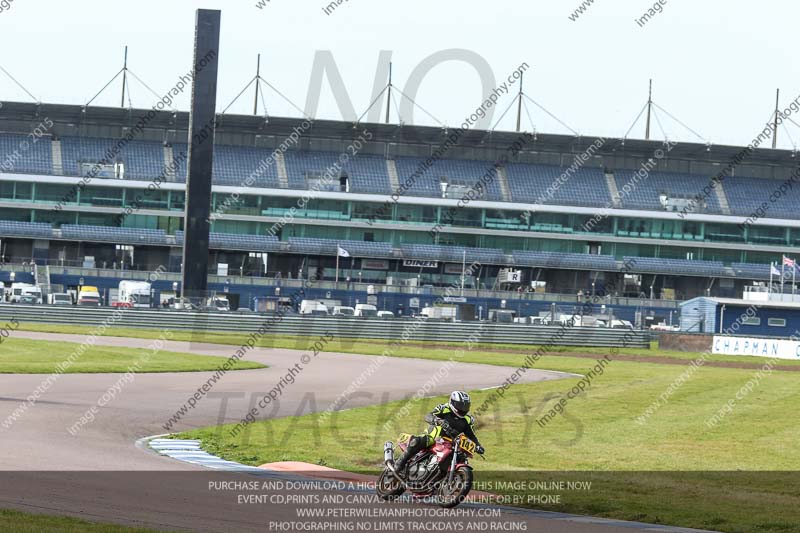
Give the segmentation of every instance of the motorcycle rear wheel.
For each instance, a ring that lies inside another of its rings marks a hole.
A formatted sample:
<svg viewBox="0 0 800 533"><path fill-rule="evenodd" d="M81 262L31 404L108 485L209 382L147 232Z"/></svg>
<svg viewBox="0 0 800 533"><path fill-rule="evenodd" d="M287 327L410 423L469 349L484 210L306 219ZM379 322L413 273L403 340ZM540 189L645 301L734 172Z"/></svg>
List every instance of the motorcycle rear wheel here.
<svg viewBox="0 0 800 533"><path fill-rule="evenodd" d="M473 480L473 472L471 468L465 467L457 469L454 473L452 483L448 483L447 478L443 479L440 483L437 493L437 505L444 508L452 508L460 504L466 497L472 488Z"/></svg>
<svg viewBox="0 0 800 533"><path fill-rule="evenodd" d="M405 488L388 468L384 468L376 483L376 492L381 499L387 500L398 497L405 492Z"/></svg>

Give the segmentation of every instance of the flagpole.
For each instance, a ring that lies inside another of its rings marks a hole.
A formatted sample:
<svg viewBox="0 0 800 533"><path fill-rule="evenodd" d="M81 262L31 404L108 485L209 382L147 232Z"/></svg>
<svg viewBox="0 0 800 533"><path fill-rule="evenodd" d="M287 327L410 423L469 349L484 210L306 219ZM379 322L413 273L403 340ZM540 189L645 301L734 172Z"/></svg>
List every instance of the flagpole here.
<svg viewBox="0 0 800 533"><path fill-rule="evenodd" d="M782 256L781 280L781 284L780 285L781 289L780 291L781 295L783 295L784 289L784 281L785 261L785 256Z"/></svg>
<svg viewBox="0 0 800 533"><path fill-rule="evenodd" d="M797 266L796 261L793 267L793 279L792 290L792 294L794 297L796 290L795 286L796 280L796 276Z"/></svg>
<svg viewBox="0 0 800 533"><path fill-rule="evenodd" d="M336 267L335 281L338 285L339 275L339 265L340 251L340 247L338 243L337 244Z"/></svg>
<svg viewBox="0 0 800 533"><path fill-rule="evenodd" d="M463 250L462 265L461 286L461 291L460 296L463 297L464 295L465 273L466 252L467 251Z"/></svg>
<svg viewBox="0 0 800 533"><path fill-rule="evenodd" d="M770 279L769 284L768 293L771 293L773 289L773 278L774 264L772 261L770 264Z"/></svg>

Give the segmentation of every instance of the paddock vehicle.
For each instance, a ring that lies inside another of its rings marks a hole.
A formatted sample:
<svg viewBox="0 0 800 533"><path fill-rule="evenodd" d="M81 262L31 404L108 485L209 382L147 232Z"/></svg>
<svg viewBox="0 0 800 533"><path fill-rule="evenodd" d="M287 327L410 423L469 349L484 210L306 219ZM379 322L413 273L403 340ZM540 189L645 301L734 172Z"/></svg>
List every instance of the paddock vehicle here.
<svg viewBox="0 0 800 533"><path fill-rule="evenodd" d="M355 312L354 308L347 306L333 306L332 316L337 317L342 317L349 318L354 316Z"/></svg>
<svg viewBox="0 0 800 533"><path fill-rule="evenodd" d="M429 319L455 321L457 314L457 308L453 306L438 306L436 307L426 307L421 310L420 314Z"/></svg>
<svg viewBox="0 0 800 533"><path fill-rule="evenodd" d="M98 288L94 286L88 286L84 285L79 288L77 301L77 305L82 306L94 306L98 307L102 305L101 297Z"/></svg>
<svg viewBox="0 0 800 533"><path fill-rule="evenodd" d="M388 440L384 446L384 469L376 483L376 492L382 499L387 500L398 497L407 490L415 497L431 497L440 507L449 508L457 506L464 500L472 488L473 472L467 461L476 454L477 444L461 433L451 438L444 436L436 439L432 447L421 451L409 461L403 473L396 473L388 466L394 463L394 444ZM401 434L398 439L398 449L401 453L405 451L413 435Z"/></svg>
<svg viewBox="0 0 800 533"><path fill-rule="evenodd" d="M489 309L488 321L498 323L513 323L516 315L516 311L505 309Z"/></svg>
<svg viewBox="0 0 800 533"><path fill-rule="evenodd" d="M230 311L230 303L227 297L215 296L217 297L209 298L206 304L208 308L213 311L228 312Z"/></svg>
<svg viewBox="0 0 800 533"><path fill-rule="evenodd" d="M630 321L624 320L612 320L610 327L616 329L634 329L634 325Z"/></svg>
<svg viewBox="0 0 800 533"><path fill-rule="evenodd" d="M73 303L71 295L67 293L52 293L48 295L48 305L65 306L69 306L73 305Z"/></svg>
<svg viewBox="0 0 800 533"><path fill-rule="evenodd" d="M299 314L301 315L324 316L329 315L327 306L323 303L319 301L315 300L302 300L300 305Z"/></svg>
<svg viewBox="0 0 800 533"><path fill-rule="evenodd" d="M151 308L151 284L146 282L132 281L124 280L119 283L118 300L113 306L127 308Z"/></svg>
<svg viewBox="0 0 800 533"><path fill-rule="evenodd" d="M40 288L34 285L25 283L12 283L11 290L10 303L20 303L23 296L32 296L36 299L35 304L42 304L42 292Z"/></svg>
<svg viewBox="0 0 800 533"><path fill-rule="evenodd" d="M199 306L192 302L187 298L175 298L172 302L172 308L176 310L191 311L195 311L199 309Z"/></svg>
<svg viewBox="0 0 800 533"><path fill-rule="evenodd" d="M378 311L376 306L368 304L357 304L355 308L355 317L374 318L378 318Z"/></svg>

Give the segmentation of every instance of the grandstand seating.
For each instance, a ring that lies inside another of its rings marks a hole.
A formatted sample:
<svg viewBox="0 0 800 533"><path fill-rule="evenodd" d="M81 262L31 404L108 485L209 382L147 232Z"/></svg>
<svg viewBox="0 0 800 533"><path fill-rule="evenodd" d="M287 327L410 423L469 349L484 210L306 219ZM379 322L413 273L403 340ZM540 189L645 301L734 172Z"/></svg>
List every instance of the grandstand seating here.
<svg viewBox="0 0 800 533"><path fill-rule="evenodd" d="M425 163L425 159L412 158L397 158L395 162L398 174L399 182L401 186L405 185L404 189L406 195L415 196L441 198L442 194L440 185L441 181L442 171L436 168L436 163L426 171L422 170Z"/></svg>
<svg viewBox="0 0 800 533"><path fill-rule="evenodd" d="M164 230L137 228L129 228L102 226L84 225L61 225L61 231L63 237L80 241L95 241L121 243L132 244L136 243L157 244L166 244L166 235Z"/></svg>
<svg viewBox="0 0 800 533"><path fill-rule="evenodd" d="M256 175L250 186L264 188L279 188L279 183L276 162L265 167L261 162L270 156L271 150L249 147L220 145L216 145L214 149L213 170L213 183L217 185L238 186L245 186L245 181L259 169L263 167L263 171ZM179 164L176 173L176 181L185 183L187 175L188 165L188 160ZM188 153L188 144L174 143L173 150L176 155L183 152Z"/></svg>
<svg viewBox="0 0 800 533"><path fill-rule="evenodd" d="M427 159L402 157L395 160L400 185L406 184L406 194L412 196L431 197L442 198L441 184L443 180L450 184L455 184L464 186L468 189L480 190L477 184L483 181L486 190L485 194L481 199L497 201L502 201L502 194L497 175L492 162L469 160L441 159L433 163L427 170L423 170ZM492 178L484 178L488 173Z"/></svg>
<svg viewBox="0 0 800 533"><path fill-rule="evenodd" d="M337 240L313 238L289 238L290 251L297 253L302 253L314 255L337 255L337 247L340 247L349 253L351 257L386 258L392 257L393 253L391 243L344 240Z"/></svg>
<svg viewBox="0 0 800 533"><path fill-rule="evenodd" d="M40 137L34 143L31 136L25 135L2 133L0 137L0 172L49 174L53 173L51 140L49 136Z"/></svg>
<svg viewBox="0 0 800 533"><path fill-rule="evenodd" d="M52 237L52 226L48 223L38 223L11 221L0 221L0 237L5 236L14 236L37 237L48 238Z"/></svg>
<svg viewBox="0 0 800 533"><path fill-rule="evenodd" d="M726 193L732 214L748 217L753 216L763 203L768 201L770 194L781 186L785 182L781 180L769 180L748 178L732 177L725 180L723 185ZM796 187L790 188L773 202L769 202L765 210L764 217L775 218L789 218L794 219L798 218L798 204L800 204L800 188Z"/></svg>
<svg viewBox="0 0 800 533"><path fill-rule="evenodd" d="M277 237L273 236L262 236L212 232L210 235L210 246L229 249L239 249L249 251L276 251L280 249L280 243Z"/></svg>
<svg viewBox="0 0 800 533"><path fill-rule="evenodd" d="M276 236L267 236L211 232L209 236L209 246L213 248L222 249L241 250L251 252L260 252L276 251L280 250L280 243ZM185 233L179 230L175 234L176 243L182 245L184 241Z"/></svg>
<svg viewBox="0 0 800 533"><path fill-rule="evenodd" d="M770 265L766 264L740 263L734 263L730 265L737 277L740 277L757 280L769 280L770 276Z"/></svg>
<svg viewBox="0 0 800 533"><path fill-rule="evenodd" d="M506 166L509 187L514 201L555 205L596 206L604 207L612 202L603 170L594 168L581 168L571 173L567 177L559 179L567 169L557 166L545 165L519 164L513 163ZM548 189L553 190L552 197L548 194ZM560 184L556 188L557 179Z"/></svg>
<svg viewBox="0 0 800 533"><path fill-rule="evenodd" d="M506 261L505 253L501 249L481 248L473 248L453 246L427 245L423 244L403 244L399 246L403 258L410 259L435 261L458 262L465 261L469 263L476 261L483 264L488 264L503 265Z"/></svg>
<svg viewBox="0 0 800 533"><path fill-rule="evenodd" d="M713 276L711 277L724 276L730 275L722 262L712 261L660 258L625 257L625 262L632 265L631 270L636 272L649 273L655 273L679 275Z"/></svg>
<svg viewBox="0 0 800 533"><path fill-rule="evenodd" d="M351 192L361 193L384 194L390 194L390 186L386 160L382 157L362 154L350 158L343 164L340 172L336 172L332 177L332 184L337 191L341 171L348 176ZM307 188L306 176L323 176L333 164L339 160L341 154L336 152L320 152L290 151L285 154L286 169L290 188L301 189Z"/></svg>
<svg viewBox="0 0 800 533"><path fill-rule="evenodd" d="M617 262L613 256L571 253L522 251L513 251L513 257L515 265L520 266L534 267L557 268L582 269L596 271L613 271L618 269Z"/></svg>
<svg viewBox="0 0 800 533"><path fill-rule="evenodd" d="M481 248L465 248L466 254L466 259L467 263L476 261L482 264L505 265L507 261L505 252L501 249ZM448 257L452 257L451 253Z"/></svg>
<svg viewBox="0 0 800 533"><path fill-rule="evenodd" d="M510 163L506 167L510 200L525 203L542 201L546 204L591 207L603 207L610 204L611 197L603 170L586 166L576 170L556 188L552 186L568 168L554 165ZM615 170L614 176L617 189L622 192L621 208L664 211L658 196L663 192L673 197L696 197L710 181L705 175L655 171L637 181L634 170ZM410 196L442 198L440 179L447 178L448 183L471 187L488 171L493 173L492 162L442 158L416 178L405 193ZM214 184L240 186L271 152L265 148L225 145L215 145ZM31 138L21 134L0 133L0 163L18 151L19 156L7 172L53 174L52 144L48 136L22 150L20 146ZM349 176L350 192L376 194L392 193L386 159L380 156L360 154L346 161L341 170ZM735 176L724 181L723 187L732 215L751 216L783 181ZM150 180L163 173L165 165L163 144L159 142L134 140L123 147L115 159L125 163L125 179ZM82 172L81 163L97 163L119 139L68 136L61 139L63 169L66 175L77 176ZM339 152L305 151L296 150L285 153L288 187L302 190L308 187L307 177L322 174L341 157ZM800 201L800 187L793 187L775 202L769 204L764 216L772 218L798 218L796 206ZM404 183L426 162L424 158L398 157L395 161L400 183ZM280 188L278 165L274 162L254 181L253 187ZM502 201L500 181L495 179L488 184L485 200ZM719 214L724 213L715 193L703 198L707 205L705 212ZM185 182L188 163L184 160L176 171L176 181ZM175 143L172 148L176 155L189 151L186 143ZM338 182L333 182L332 189L338 190Z"/></svg>
<svg viewBox="0 0 800 533"><path fill-rule="evenodd" d="M703 188L709 183L710 177L687 174L667 172L651 172L645 177L636 176L636 172L631 170L621 170L615 172L615 179L620 195L620 203L622 208L664 211L659 199L660 193L665 193L669 196L676 197L693 198L702 195L700 199L706 203L706 208L702 212L721 214L721 209L716 194L712 192L707 197L702 194ZM701 212L700 208L696 208L695 212Z"/></svg>
<svg viewBox="0 0 800 533"><path fill-rule="evenodd" d="M244 147L217 145L214 150L213 177L214 183L221 185L232 185L236 186L243 185L247 179L261 168L265 169L257 174L252 186L266 188L275 188L279 187L277 168L275 161L268 165L262 163L265 159L269 158L272 150Z"/></svg>
<svg viewBox="0 0 800 533"><path fill-rule="evenodd" d="M150 181L163 173L165 165L163 153L163 146L160 142L144 141L129 141L120 151L115 159L108 160L107 164L112 165L118 161L123 162L125 170L124 179ZM117 138L63 137L61 141L62 149L62 162L65 175L78 176L82 175L81 163L95 164L106 158L108 152L121 140Z"/></svg>

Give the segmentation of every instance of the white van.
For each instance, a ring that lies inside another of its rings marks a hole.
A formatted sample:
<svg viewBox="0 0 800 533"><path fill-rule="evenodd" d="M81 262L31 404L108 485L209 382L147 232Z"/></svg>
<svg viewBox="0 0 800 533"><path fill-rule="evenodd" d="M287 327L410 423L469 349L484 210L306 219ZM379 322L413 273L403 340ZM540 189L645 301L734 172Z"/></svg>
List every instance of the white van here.
<svg viewBox="0 0 800 533"><path fill-rule="evenodd" d="M42 292L40 288L34 285L23 283L13 283L11 289L11 294L10 303L19 303L23 295L24 296L35 296L37 304L42 304Z"/></svg>
<svg viewBox="0 0 800 533"><path fill-rule="evenodd" d="M320 316L318 315L327 316L328 314L328 309L322 302L315 300L302 300L300 306L299 314L309 316Z"/></svg>
<svg viewBox="0 0 800 533"><path fill-rule="evenodd" d="M357 304L355 308L355 317L374 318L378 318L378 311L375 305L367 304Z"/></svg>

